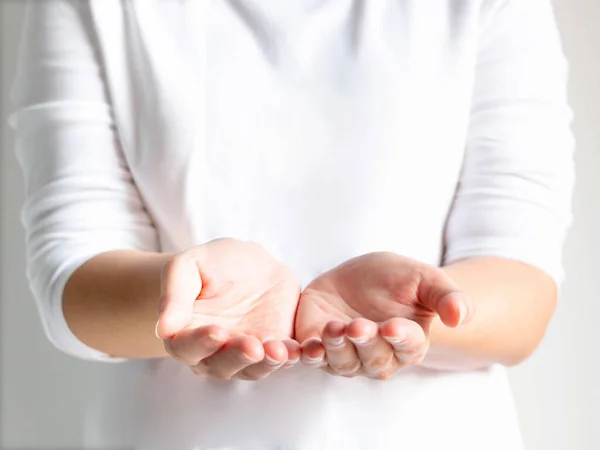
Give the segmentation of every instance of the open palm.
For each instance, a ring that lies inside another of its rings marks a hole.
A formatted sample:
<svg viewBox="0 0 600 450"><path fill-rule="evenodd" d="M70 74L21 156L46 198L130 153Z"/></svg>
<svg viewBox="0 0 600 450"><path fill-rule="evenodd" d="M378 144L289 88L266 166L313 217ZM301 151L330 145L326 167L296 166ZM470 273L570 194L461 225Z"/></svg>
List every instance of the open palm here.
<svg viewBox="0 0 600 450"><path fill-rule="evenodd" d="M292 271L274 258L258 244L230 239L219 239L192 249L175 257L166 267L163 282L163 309L157 331L162 338L169 338L167 345L169 351L181 357L183 352L187 363L204 370L211 362L221 351L209 342L201 346L199 336L206 340L221 338L225 351L234 346L235 352L261 361L265 356L275 361L291 358L293 327L300 291L299 281ZM229 369L224 377L229 378L231 374ZM222 357L228 361L231 357ZM212 352L206 349L207 344Z"/></svg>
<svg viewBox="0 0 600 450"><path fill-rule="evenodd" d="M318 349L319 345L308 346L309 360L321 361L319 354L327 350L327 344L331 343L332 354L323 355L331 366L330 356L335 359L337 352L342 360L349 360L353 353L354 358L368 364L379 364L385 349L393 356L391 343L412 341L410 351L421 359L428 346L428 332L433 319L438 315L447 326L454 327L464 321L469 313L466 298L444 272L438 268L392 253L383 252L370 254L352 259L322 275L309 284L301 295L296 320L296 339L302 343L313 338L324 341L324 348ZM349 370L350 362L344 362L344 371ZM353 349L349 341L359 344ZM398 357L401 350L396 349Z"/></svg>
<svg viewBox="0 0 600 450"><path fill-rule="evenodd" d="M212 324L219 325L235 334L247 334L268 337L275 339L289 339L293 334L293 326L300 290L300 283L291 270L276 260L265 250L255 243L226 240L218 240L208 244L204 250L210 253L199 271L202 282L202 288L193 308L192 326L202 326Z"/></svg>

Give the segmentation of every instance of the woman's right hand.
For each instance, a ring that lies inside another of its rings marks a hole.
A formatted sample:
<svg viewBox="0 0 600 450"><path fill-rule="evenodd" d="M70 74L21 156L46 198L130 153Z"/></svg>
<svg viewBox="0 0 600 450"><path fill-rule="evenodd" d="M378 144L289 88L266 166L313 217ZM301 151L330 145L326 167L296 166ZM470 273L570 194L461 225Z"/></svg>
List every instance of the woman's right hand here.
<svg viewBox="0 0 600 450"><path fill-rule="evenodd" d="M191 367L195 374L222 379L233 379L258 380L282 368L289 367L297 362L300 356L299 344L292 339L295 314L300 293L300 283L291 270L275 259L259 244L231 239L218 239L176 255L166 265L163 272L160 314L156 329L157 336L163 340L168 353L178 360Z"/></svg>

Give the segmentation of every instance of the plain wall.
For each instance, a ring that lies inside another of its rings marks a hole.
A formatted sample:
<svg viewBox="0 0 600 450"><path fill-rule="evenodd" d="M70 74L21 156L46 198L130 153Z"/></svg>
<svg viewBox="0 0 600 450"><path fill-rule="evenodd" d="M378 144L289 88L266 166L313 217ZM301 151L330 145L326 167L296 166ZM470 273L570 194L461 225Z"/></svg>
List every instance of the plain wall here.
<svg viewBox="0 0 600 450"><path fill-rule="evenodd" d="M19 215L24 196L22 177L14 155L13 136L6 123L10 106L8 93L14 77L16 58L25 1L21 0L0 0L0 134L1 138L0 159L0 449L82 449L83 437L83 411L85 394L113 369L110 365L83 362L67 356L54 349L45 338L34 301L29 291L25 273L24 237Z"/></svg>
<svg viewBox="0 0 600 450"><path fill-rule="evenodd" d="M565 262L568 278L562 289L560 305L543 344L529 361L510 372L525 441L529 450L596 450L600 448L600 427L595 423L600 416L600 365L597 361L597 344L600 340L600 268L596 262L600 248L600 73L600 0L556 0L555 4L566 52L572 66L570 93L576 116L574 128L578 143L577 164L578 180L574 202L575 221L565 250ZM77 448L82 446L82 411L84 394L112 369L105 365L77 361L56 351L45 340L33 299L29 292L25 276L23 233L19 221L19 213L23 198L22 179L14 157L13 138L6 125L9 86L14 76L16 49L23 10L22 1L0 1L1 23L1 85L0 228L0 448Z"/></svg>

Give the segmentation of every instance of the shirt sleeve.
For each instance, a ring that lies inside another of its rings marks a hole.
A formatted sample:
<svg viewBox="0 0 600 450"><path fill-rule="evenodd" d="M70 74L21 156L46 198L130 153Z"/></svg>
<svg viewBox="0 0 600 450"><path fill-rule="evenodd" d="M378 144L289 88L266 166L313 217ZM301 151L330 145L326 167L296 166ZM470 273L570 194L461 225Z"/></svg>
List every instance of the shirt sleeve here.
<svg viewBox="0 0 600 450"><path fill-rule="evenodd" d="M489 256L518 260L538 268L550 275L559 284L563 278L561 258L562 249L571 218L571 198L574 181L573 149L574 142L570 127L572 116L567 100L567 68L550 0L509 0L499 2L490 12L482 25L465 159L455 199L447 224L445 236L446 247L445 264L468 257Z"/></svg>
<svg viewBox="0 0 600 450"><path fill-rule="evenodd" d="M27 7L16 82L13 87L13 99L16 109L10 120L17 133L16 153L24 174L26 200L21 214L26 234L28 277L49 340L58 348L69 354L88 360L119 361L85 345L70 330L63 315L62 298L65 285L72 273L86 261L103 252L119 249L159 250L156 231L137 190L121 149L99 59L85 2L77 0L54 0L50 1L30 1Z"/></svg>

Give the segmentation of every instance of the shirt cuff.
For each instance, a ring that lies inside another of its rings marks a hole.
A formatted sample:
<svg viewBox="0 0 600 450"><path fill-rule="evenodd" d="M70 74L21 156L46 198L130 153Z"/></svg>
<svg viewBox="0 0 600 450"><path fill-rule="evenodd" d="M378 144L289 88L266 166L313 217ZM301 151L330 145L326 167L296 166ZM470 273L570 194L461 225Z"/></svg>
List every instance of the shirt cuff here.
<svg viewBox="0 0 600 450"><path fill-rule="evenodd" d="M529 265L541 270L550 276L558 286L564 281L565 275L561 260L561 251L553 250L557 248L556 242L549 246L547 240L541 240L517 238L482 237L480 238L472 238L453 243L448 247L444 260L445 265L464 259L475 257L495 257L518 261Z"/></svg>

